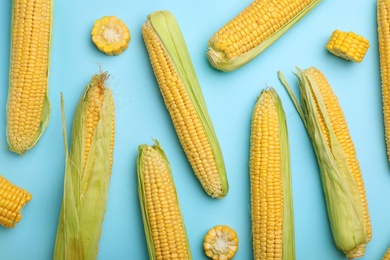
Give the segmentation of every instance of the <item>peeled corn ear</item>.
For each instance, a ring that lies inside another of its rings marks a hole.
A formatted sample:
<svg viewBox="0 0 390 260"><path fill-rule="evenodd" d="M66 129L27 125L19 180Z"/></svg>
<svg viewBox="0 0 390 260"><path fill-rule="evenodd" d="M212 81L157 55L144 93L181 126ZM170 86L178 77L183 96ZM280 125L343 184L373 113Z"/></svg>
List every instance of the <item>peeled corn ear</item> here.
<svg viewBox="0 0 390 260"><path fill-rule="evenodd" d="M250 171L252 232L254 259L262 259L266 260L275 259L291 260L295 259L294 225L292 193L291 174L289 145L287 128L285 116L281 101L276 91L271 87L262 91L254 109L252 117L250 144Z"/></svg>
<svg viewBox="0 0 390 260"><path fill-rule="evenodd" d="M98 245L102 231L102 225L106 208L111 174L115 128L114 115L114 105L111 91L106 87L107 73L102 73L94 76L82 95L75 112L72 129L72 141L69 153L68 149L64 114L63 115L63 127L66 159L65 164L64 191L53 258L57 260L64 259L96 259L98 252ZM62 109L64 113L63 97L61 97Z"/></svg>
<svg viewBox="0 0 390 260"><path fill-rule="evenodd" d="M158 11L149 15L142 28L143 37L149 54L150 60L162 94L166 107L169 112L181 144L192 167L201 184L205 190L211 197L220 198L224 197L228 191L228 183L222 153L209 115L207 109L185 42L178 24L174 16L169 11Z"/></svg>
<svg viewBox="0 0 390 260"><path fill-rule="evenodd" d="M209 41L209 49L207 53L207 57L213 67L223 71L232 71L242 66L250 61L262 52L316 6L322 0L255 0L235 17L227 23L212 36Z"/></svg>
<svg viewBox="0 0 390 260"><path fill-rule="evenodd" d="M154 146L140 145L138 151L137 165L138 179L138 191L148 250L150 259L155 260L172 260L176 259L187 260L192 259L184 222L181 212L178 198L169 162L159 143L155 140Z"/></svg>
<svg viewBox="0 0 390 260"><path fill-rule="evenodd" d="M336 246L346 254L348 258L356 258L364 255L366 245L371 239L371 227L370 218L363 179L356 153L343 112L337 98L323 74L317 68L309 68L304 71L298 70L297 76L299 80L301 101L301 106L281 72L279 72L279 77L289 94L304 123L314 148L320 169L320 174L328 215L329 221Z"/></svg>
<svg viewBox="0 0 390 260"><path fill-rule="evenodd" d="M48 93L49 69L52 21L53 17L53 0L31 0L27 1L17 0L12 0L11 37L9 83L7 110L7 140L11 151L22 154L34 146L38 141L49 122L50 112L50 105Z"/></svg>

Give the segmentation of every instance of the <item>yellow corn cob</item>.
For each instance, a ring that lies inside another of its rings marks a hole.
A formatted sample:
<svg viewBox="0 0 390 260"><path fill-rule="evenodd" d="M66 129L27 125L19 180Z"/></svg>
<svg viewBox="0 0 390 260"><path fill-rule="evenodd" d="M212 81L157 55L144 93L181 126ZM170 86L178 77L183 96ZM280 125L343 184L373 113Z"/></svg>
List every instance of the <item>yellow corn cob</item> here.
<svg viewBox="0 0 390 260"><path fill-rule="evenodd" d="M99 50L103 52L108 55L118 55L127 49L129 42L131 38L130 32L125 23L121 20L114 16L106 16L94 22L94 26L91 32L92 36L92 40Z"/></svg>
<svg viewBox="0 0 390 260"><path fill-rule="evenodd" d="M292 195L290 161L288 136L285 116L281 102L275 90L271 88L262 91L253 112L252 119L250 145L250 170L251 192L252 233L253 241L254 259L276 259L291 260L295 259L295 252Z"/></svg>
<svg viewBox="0 0 390 260"><path fill-rule="evenodd" d="M377 7L378 31L379 50L380 58L380 65L382 88L382 98L384 119L385 135L387 149L387 153L389 162L390 162L390 80L389 82L390 74L390 60L388 54L390 51L390 28L389 24L390 20L390 0L378 0Z"/></svg>
<svg viewBox="0 0 390 260"><path fill-rule="evenodd" d="M353 32L348 32L348 33L337 30L335 30L332 34L326 46L329 51L335 55L345 59L360 63L363 59L370 45L368 40L359 35L358 35Z"/></svg>
<svg viewBox="0 0 390 260"><path fill-rule="evenodd" d="M11 45L8 100L7 109L7 137L9 149L17 153L22 154L36 144L49 122L50 110L50 105L48 95L49 61L51 37L52 12L53 0L32 0L28 1L18 0L13 0L11 28Z"/></svg>
<svg viewBox="0 0 390 260"><path fill-rule="evenodd" d="M75 113L72 129L72 143L69 153L66 136L65 118L63 114L63 125L66 159L66 163L64 183L64 192L57 233L54 255L54 260L65 259L96 259L98 252L98 245L102 230L102 225L106 208L112 165L115 126L114 115L114 106L112 92L106 87L107 73L102 73L94 76L81 97ZM63 99L61 99L63 112Z"/></svg>
<svg viewBox="0 0 390 260"><path fill-rule="evenodd" d="M382 259L383 260L390 260L390 247L386 252Z"/></svg>
<svg viewBox="0 0 390 260"><path fill-rule="evenodd" d="M179 27L176 20L172 14L167 11L161 11L150 14L147 20L144 24L142 30L143 36L150 58L151 63L167 108L169 112L181 144L196 175L205 190L210 196L220 198L224 197L228 191L228 183L223 158L203 96L185 43Z"/></svg>
<svg viewBox="0 0 390 260"><path fill-rule="evenodd" d="M209 230L207 234L205 235L204 239L203 246L205 253L208 257L212 259L225 260L232 259L235 255L238 249L238 238L236 233L233 229L228 226L224 225L217 225Z"/></svg>
<svg viewBox="0 0 390 260"><path fill-rule="evenodd" d="M255 0L235 17L227 23L210 38L209 43L209 48L207 56L212 66L223 71L230 71L238 68L250 61L263 51L316 6L321 0Z"/></svg>
<svg viewBox="0 0 390 260"><path fill-rule="evenodd" d="M309 68L303 72L297 71L301 86L301 98L307 106L299 107L298 102L292 93L290 88L281 73L279 75L303 120L310 136L318 158L320 166L322 183L334 240L337 247L346 253L349 258L356 258L364 255L366 244L371 240L372 232L364 183L354 147L342 109L337 98L323 74L317 68Z"/></svg>
<svg viewBox="0 0 390 260"><path fill-rule="evenodd" d="M167 260L174 259L187 260L192 258L186 232L174 183L169 162L159 143L156 140L154 146L140 145L138 151L137 165L138 179L138 191L149 255L150 259L157 260Z"/></svg>
<svg viewBox="0 0 390 260"><path fill-rule="evenodd" d="M32 197L30 193L25 190L14 185L10 182L0 175L0 224L7 228L14 228L17 223L19 223L22 217L21 212L22 208L30 201Z"/></svg>

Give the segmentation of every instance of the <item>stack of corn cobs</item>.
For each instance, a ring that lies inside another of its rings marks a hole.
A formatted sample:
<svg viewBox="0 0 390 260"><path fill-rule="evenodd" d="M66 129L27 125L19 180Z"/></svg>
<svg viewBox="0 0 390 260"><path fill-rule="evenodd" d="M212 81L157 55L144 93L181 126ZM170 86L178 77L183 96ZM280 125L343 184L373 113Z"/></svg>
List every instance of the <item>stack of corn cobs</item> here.
<svg viewBox="0 0 390 260"><path fill-rule="evenodd" d="M70 146L68 147L65 122L63 128L66 162L63 197L54 252L54 259L96 259L107 201L113 158L115 125L114 100L107 83L108 73L103 72L93 76L81 97L74 115ZM317 157L329 222L335 245L351 259L363 256L372 234L364 183L354 147L342 109L325 76L316 68L312 67L304 70L296 69L301 99L297 99L281 71L278 76L289 95L306 129ZM142 27L142 34L161 93L184 151L193 170L205 192L213 198L222 198L227 195L229 187L222 153L179 24L169 11L158 11L149 15ZM261 91L252 114L249 166L253 252L255 259L295 259L294 226L289 141L286 119L281 100L274 88L269 87ZM7 138L10 150L22 155L36 144L49 122L48 76L53 13L53 0L13 0L10 78L7 111ZM141 144L138 149L137 165L139 198L150 259L192 259L191 252L168 159L158 141L151 145ZM257 56L321 2L320 0L256 0L211 37L207 57L214 68L224 71L230 71L239 68ZM390 157L390 90L388 70L389 65L390 0L378 0L378 29L383 87L383 99L388 153ZM20 210L31 200L31 195L0 176L0 223L7 228L14 227L21 219ZM205 237L204 249L206 255L213 259L232 259L238 248L238 240L235 233L222 225L209 232ZM127 48L131 33L125 28L121 46L104 44L98 27L92 31L93 39L99 49L110 55L118 55ZM337 56L362 58L365 54L354 46L354 41L335 50L333 45L329 47ZM114 16L95 24L100 25L118 21ZM64 100L61 95L61 106L64 112ZM343 41L335 36L334 43ZM385 258L390 260L390 250Z"/></svg>

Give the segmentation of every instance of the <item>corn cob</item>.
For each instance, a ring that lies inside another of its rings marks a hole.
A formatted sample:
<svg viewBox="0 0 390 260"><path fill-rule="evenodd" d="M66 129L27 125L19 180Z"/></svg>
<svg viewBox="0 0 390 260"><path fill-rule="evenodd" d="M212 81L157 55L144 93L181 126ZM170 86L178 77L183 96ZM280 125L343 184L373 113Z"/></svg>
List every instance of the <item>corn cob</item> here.
<svg viewBox="0 0 390 260"><path fill-rule="evenodd" d="M142 27L142 32L146 47L148 51L151 63L161 91L166 106L169 112L181 144L192 167L198 179L205 190L211 197L222 198L228 193L228 183L223 159L221 151L198 81L185 43L178 24L174 16L169 11L159 11L149 15L147 20Z"/></svg>
<svg viewBox="0 0 390 260"><path fill-rule="evenodd" d="M299 70L297 75L299 79L302 106L300 106L292 91L281 72L279 72L279 77L288 92L304 123L313 145L319 163L321 180L327 208L329 220L336 246L346 254L348 258L356 258L364 255L366 245L371 240L372 232L364 183L354 147L343 112L337 98L323 74L317 68L309 68L303 72Z"/></svg>
<svg viewBox="0 0 390 260"><path fill-rule="evenodd" d="M212 66L223 71L232 71L242 66L250 61L262 52L315 7L321 0L255 0L234 18L227 23L212 36L209 41L209 49L207 53L207 57Z"/></svg>
<svg viewBox="0 0 390 260"><path fill-rule="evenodd" d="M380 56L380 69L381 73L382 93L383 112L384 116L385 137L387 149L388 160L390 163L390 82L389 80L390 76L389 71L390 65L390 61L388 55L390 51L390 29L389 25L390 19L390 0L378 0L377 7L378 31L379 52Z"/></svg>
<svg viewBox="0 0 390 260"><path fill-rule="evenodd" d="M252 119L250 143L250 172L251 194L252 233L253 241L254 259L278 259L291 260L295 259L294 229L290 158L288 136L286 121L281 101L273 87L262 91L253 112Z"/></svg>
<svg viewBox="0 0 390 260"><path fill-rule="evenodd" d="M9 79L9 86L7 110L7 139L10 150L22 155L26 151L33 147L38 141L49 122L50 112L50 106L48 94L49 64L53 0L32 0L28 1L16 0L12 0L11 40L10 64Z"/></svg>
<svg viewBox="0 0 390 260"><path fill-rule="evenodd" d="M386 252L382 259L383 260L390 260L390 247Z"/></svg>
<svg viewBox="0 0 390 260"><path fill-rule="evenodd" d="M22 217L21 212L22 208L30 201L32 197L30 193L27 191L14 185L9 181L0 175L0 224L7 228L14 228L17 223L19 223Z"/></svg>
<svg viewBox="0 0 390 260"><path fill-rule="evenodd" d="M91 32L92 36L92 40L99 50L108 55L118 55L127 49L129 41L131 37L130 32L125 23L121 20L114 16L106 16L94 22L94 26Z"/></svg>
<svg viewBox="0 0 390 260"><path fill-rule="evenodd" d="M335 30L332 34L326 46L327 50L335 55L347 60L350 60L358 63L362 62L363 59L370 45L368 40L359 35L358 35L353 32L348 32L348 33L337 30Z"/></svg>
<svg viewBox="0 0 390 260"><path fill-rule="evenodd" d="M115 126L114 117L114 105L111 91L106 87L107 73L102 73L94 76L86 88L77 106L72 127L72 142L69 154L66 136L65 118L63 113L63 125L66 159L66 164L64 180L64 192L56 239L54 259L96 259L98 251L98 245L102 230L102 225L106 208L112 165ZM62 110L64 114L63 98L61 97Z"/></svg>
<svg viewBox="0 0 390 260"><path fill-rule="evenodd" d="M175 259L179 260L192 259L183 218L181 212L178 198L169 162L159 143L155 140L154 146L140 145L138 151L137 165L138 179L138 190L141 209L148 249L150 259L155 260L166 260Z"/></svg>
<svg viewBox="0 0 390 260"><path fill-rule="evenodd" d="M238 238L236 233L233 229L228 226L224 225L217 225L209 230L207 234L205 235L204 239L203 246L205 253L210 259L214 259L225 260L233 259L238 249Z"/></svg>

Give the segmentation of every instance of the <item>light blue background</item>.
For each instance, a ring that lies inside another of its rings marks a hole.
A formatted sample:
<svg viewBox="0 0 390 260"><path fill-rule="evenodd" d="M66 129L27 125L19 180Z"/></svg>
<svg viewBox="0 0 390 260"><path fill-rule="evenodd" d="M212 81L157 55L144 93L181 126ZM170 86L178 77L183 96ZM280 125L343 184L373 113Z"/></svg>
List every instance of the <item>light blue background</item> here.
<svg viewBox="0 0 390 260"><path fill-rule="evenodd" d="M319 68L327 77L343 108L357 152L366 186L373 231L373 238L363 259L380 259L390 244L390 173L385 150L377 37L376 0L363 0L324 1L261 55L241 69L227 73L220 72L210 66L205 56L208 39L223 25L252 1L235 1L213 0L184 1L96 0L56 0L55 4L50 79L50 97L52 104L52 114L50 124L37 145L22 157L8 151L5 133L5 109L8 89L9 43L11 0L0 0L0 7L0 172L7 179L31 192L33 199L23 210L23 220L13 229L0 228L0 259L52 259L63 188L64 160L63 140L61 131L60 92L64 92L67 129L69 133L75 107L84 88L93 74L99 72L99 65L111 74L110 83L116 103L116 136L113 171L106 214L99 249L99 259L129 259L140 260L148 258L138 199L135 161L139 143L152 143L151 137L159 139L170 160L194 259L206 259L202 247L203 235L215 224L228 224L237 231L240 240L236 260L253 259L251 234L248 161L251 112L260 91L267 86L274 86L282 100L287 117L290 141L295 219L296 256L298 260L325 259L346 259L335 247L331 235L319 178L317 162L304 127L292 104L277 78L276 72L282 69L296 91L296 80L291 72L297 66L303 69L312 66ZM194 176L182 150L155 80L141 34L141 26L149 13L162 9L170 10L177 18L187 43L225 159L230 188L229 194L223 200L214 200L207 196ZM132 38L128 49L121 56L109 57L98 51L91 41L90 32L95 20L105 15L115 15L128 25ZM349 63L326 52L325 44L334 29L353 31L369 39L371 46L362 64Z"/></svg>

